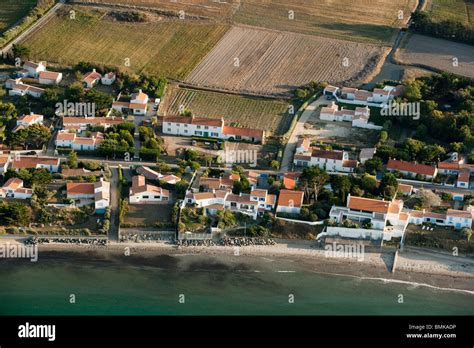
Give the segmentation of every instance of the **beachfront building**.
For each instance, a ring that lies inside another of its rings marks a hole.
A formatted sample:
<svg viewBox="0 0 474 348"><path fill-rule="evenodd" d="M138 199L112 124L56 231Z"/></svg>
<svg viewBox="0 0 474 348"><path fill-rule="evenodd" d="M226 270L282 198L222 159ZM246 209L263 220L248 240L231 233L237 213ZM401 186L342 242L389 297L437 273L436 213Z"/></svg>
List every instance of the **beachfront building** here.
<svg viewBox="0 0 474 348"><path fill-rule="evenodd" d="M461 210L449 209L445 212L439 213L424 210L422 211L418 211L412 210L410 214L409 223L412 223L418 225L429 223L441 226L450 226L455 229L470 228L472 227L473 217L472 212L468 210Z"/></svg>
<svg viewBox="0 0 474 348"><path fill-rule="evenodd" d="M390 159L387 164L387 169L391 172L399 172L405 176L414 178L418 176L426 180L428 179L432 179L437 176L438 169L434 166L426 165L415 162L409 162L397 160Z"/></svg>
<svg viewBox="0 0 474 348"><path fill-rule="evenodd" d="M234 141L246 141L254 143L264 143L265 139L265 134L264 130L246 128L242 128L226 126L223 118L219 119L207 118L200 118L192 116L175 116L173 117L164 117L162 121L163 133L165 134L181 136L190 136L220 139Z"/></svg>
<svg viewBox="0 0 474 348"><path fill-rule="evenodd" d="M93 183L79 182L71 182L67 183L66 187L67 193L67 198L73 200L77 206L82 206L92 204L94 203L95 213L100 214L104 214L107 208L110 204L110 183L105 181L101 177L101 180L97 182Z"/></svg>
<svg viewBox="0 0 474 348"><path fill-rule="evenodd" d="M146 184L145 176L137 175L132 178L132 185L129 191L129 200L130 204L151 204L170 200L170 193L168 190L152 185Z"/></svg>
<svg viewBox="0 0 474 348"><path fill-rule="evenodd" d="M0 197L5 198L10 197L8 198L23 199L28 199L32 197L33 191L31 188L23 188L23 180L19 178L10 178L0 189Z"/></svg>
<svg viewBox="0 0 474 348"><path fill-rule="evenodd" d="M207 215L215 215L218 211L226 209L230 211L247 215L255 219L266 211L271 211L275 208L276 196L274 195L268 194L267 190L252 190L250 194L242 193L238 194L234 194L229 190L215 190L211 192L195 192L189 191L186 196L186 203L197 207L204 208Z"/></svg>
<svg viewBox="0 0 474 348"><path fill-rule="evenodd" d="M284 189L280 191L278 198L278 202L276 212L279 213L296 214L300 214L303 203L304 195L304 191L297 191Z"/></svg>
<svg viewBox="0 0 474 348"><path fill-rule="evenodd" d="M395 199L391 201L382 200L353 196L349 194L347 198L347 202L346 207L332 206L329 217L339 224L343 223L345 219L362 224L366 224L367 229L358 228L354 229L341 227L333 227L328 229L333 235L340 234L341 236L348 237L360 238L360 236L369 236L375 239L390 239L393 237L401 237L404 233L408 223L409 213L403 211L403 201Z"/></svg>

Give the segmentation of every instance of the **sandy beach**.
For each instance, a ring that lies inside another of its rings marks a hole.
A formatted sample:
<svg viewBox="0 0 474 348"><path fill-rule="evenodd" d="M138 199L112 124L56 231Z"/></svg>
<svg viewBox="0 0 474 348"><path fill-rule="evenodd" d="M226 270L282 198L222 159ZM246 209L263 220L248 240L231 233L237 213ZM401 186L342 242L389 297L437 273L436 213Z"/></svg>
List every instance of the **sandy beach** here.
<svg viewBox="0 0 474 348"><path fill-rule="evenodd" d="M407 282L415 286L422 286L435 287L441 289L451 289L468 290L474 294L474 259L460 256L453 256L443 252L406 248L399 256L395 273L391 273L394 256L393 249L381 252L365 252L363 259L332 257L328 257L324 250L314 248L314 243L306 241L280 241L274 246L247 246L243 247L211 246L178 247L172 244L160 243L111 243L104 247L84 245L75 245L55 243L39 245L39 258L60 257L76 259L99 260L105 259L125 261L136 265L147 264L152 264L151 258L165 255L177 258L184 255L193 255L201 260L210 261L202 267L210 271L214 269L217 262L230 265L256 258L263 258L274 261L282 260L291 261L294 268L290 272L308 272L343 275L350 277L377 279L384 282ZM192 262L193 258L186 258L186 262Z"/></svg>

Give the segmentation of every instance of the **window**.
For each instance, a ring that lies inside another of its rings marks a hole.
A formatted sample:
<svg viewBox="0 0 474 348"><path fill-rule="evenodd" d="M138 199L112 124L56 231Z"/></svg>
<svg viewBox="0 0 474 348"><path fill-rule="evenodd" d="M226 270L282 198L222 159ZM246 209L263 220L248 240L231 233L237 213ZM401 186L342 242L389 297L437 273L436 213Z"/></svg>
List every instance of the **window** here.
<svg viewBox="0 0 474 348"><path fill-rule="evenodd" d="M195 135L197 135L201 136L202 134L202 132L200 131L195 131Z"/></svg>
<svg viewBox="0 0 474 348"><path fill-rule="evenodd" d="M265 199L265 197L264 199L263 197L259 199L259 201L263 201L264 203Z"/></svg>
<svg viewBox="0 0 474 348"><path fill-rule="evenodd" d="M169 123L168 122L168 126L171 126L173 124Z"/></svg>
<svg viewBox="0 0 474 348"><path fill-rule="evenodd" d="M199 125L198 124L197 129L201 129L201 126Z"/></svg>
<svg viewBox="0 0 474 348"><path fill-rule="evenodd" d="M168 128L168 132L171 132L171 128Z"/></svg>
<svg viewBox="0 0 474 348"><path fill-rule="evenodd" d="M145 195L141 198L146 199L150 198L149 197L148 195Z"/></svg>
<svg viewBox="0 0 474 348"><path fill-rule="evenodd" d="M160 199L160 196L154 196L154 199Z"/></svg>
<svg viewBox="0 0 474 348"><path fill-rule="evenodd" d="M211 136L213 137L217 137L220 135L217 133L213 133L215 132L211 133Z"/></svg>
<svg viewBox="0 0 474 348"><path fill-rule="evenodd" d="M235 202L231 202L231 207L236 207L237 205L237 203Z"/></svg>
<svg viewBox="0 0 474 348"><path fill-rule="evenodd" d="M204 129L207 130L210 128L207 126L205 126Z"/></svg>
<svg viewBox="0 0 474 348"><path fill-rule="evenodd" d="M168 199L168 197L162 197L162 198L163 201L167 201Z"/></svg>
<svg viewBox="0 0 474 348"><path fill-rule="evenodd" d="M188 130L184 130L184 133L188 133Z"/></svg>
<svg viewBox="0 0 474 348"><path fill-rule="evenodd" d="M237 135L236 138L237 140L241 140L241 136L239 135Z"/></svg>
<svg viewBox="0 0 474 348"><path fill-rule="evenodd" d="M188 127L188 124L185 124L184 127Z"/></svg>

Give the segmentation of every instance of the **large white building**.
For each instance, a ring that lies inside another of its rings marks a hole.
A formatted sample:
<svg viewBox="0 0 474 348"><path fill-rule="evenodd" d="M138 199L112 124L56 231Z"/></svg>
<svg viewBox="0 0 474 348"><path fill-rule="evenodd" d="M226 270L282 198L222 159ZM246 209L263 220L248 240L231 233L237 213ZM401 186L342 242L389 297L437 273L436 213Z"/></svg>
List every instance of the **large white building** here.
<svg viewBox="0 0 474 348"><path fill-rule="evenodd" d="M23 180L15 177L7 180L7 181L0 189L0 197L4 198L8 197L18 199L28 199L32 197L33 191L31 188L23 188Z"/></svg>
<svg viewBox="0 0 474 348"><path fill-rule="evenodd" d="M352 196L348 194L346 207L333 206L330 212L329 216L338 223L342 223L346 219L357 222L363 223L365 222L370 223L369 229L379 230L388 233L394 237L401 237L405 231L408 222L409 214L403 211L403 201L399 200L388 201Z"/></svg>
<svg viewBox="0 0 474 348"><path fill-rule="evenodd" d="M418 211L412 210L410 214L409 222L414 224L419 225L426 223L431 223L442 226L450 226L456 229L461 229L465 227L470 228L472 227L473 217L473 212L470 210L459 210L449 209L444 213L436 213L428 211Z"/></svg>
<svg viewBox="0 0 474 348"><path fill-rule="evenodd" d="M219 119L207 118L200 118L192 116L177 116L175 117L164 117L162 123L163 133L166 134L181 136L186 136L207 137L225 140L246 141L254 143L264 143L265 139L265 134L264 130L246 128L242 128L226 126L223 118Z"/></svg>
<svg viewBox="0 0 474 348"><path fill-rule="evenodd" d="M45 71L41 71L39 74L39 83L43 85L55 85L59 84L62 79L63 75L59 72Z"/></svg>
<svg viewBox="0 0 474 348"><path fill-rule="evenodd" d="M141 89L136 93L132 94L129 101L122 101L118 100L113 102L112 109L122 113L128 113L130 110L133 115L142 116L146 115L147 111L149 98L147 94L145 94Z"/></svg>
<svg viewBox="0 0 474 348"><path fill-rule="evenodd" d="M103 214L110 205L110 183L105 181L101 177L101 180L97 182L93 183L83 182L71 182L67 183L67 198L73 200L81 205L81 201L85 201L85 204L94 204L95 212L98 214Z"/></svg>
<svg viewBox="0 0 474 348"><path fill-rule="evenodd" d="M38 63L30 61L26 61L23 66L24 72L26 72L26 76L24 77L38 78L40 73L46 71L46 66L45 62L38 62Z"/></svg>
<svg viewBox="0 0 474 348"><path fill-rule="evenodd" d="M387 104L395 98L403 93L403 86L390 86L386 85L383 89L375 88L372 92L364 90L360 90L356 88L346 87L341 88L329 85L324 89L323 94L329 99L334 98L339 102L356 105L382 107Z"/></svg>

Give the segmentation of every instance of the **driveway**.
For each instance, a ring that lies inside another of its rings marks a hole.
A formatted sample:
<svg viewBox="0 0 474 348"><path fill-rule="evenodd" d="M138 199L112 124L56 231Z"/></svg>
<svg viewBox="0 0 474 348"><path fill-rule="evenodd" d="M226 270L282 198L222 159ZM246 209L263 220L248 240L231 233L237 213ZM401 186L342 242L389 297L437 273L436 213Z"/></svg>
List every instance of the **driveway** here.
<svg viewBox="0 0 474 348"><path fill-rule="evenodd" d="M292 167L292 163L294 154L298 140L300 136L305 134L306 131L304 127L305 124L309 119L317 110L320 106L324 104L328 104L328 100L323 96L322 96L308 106L303 113L296 124L285 148L284 154L282 159L281 168L282 171L288 171Z"/></svg>
<svg viewBox="0 0 474 348"><path fill-rule="evenodd" d="M108 236L109 241L118 241L119 219L119 195L118 188L119 190L118 183L118 168L111 168L112 174L110 180L110 206L111 210L110 219L110 226Z"/></svg>

